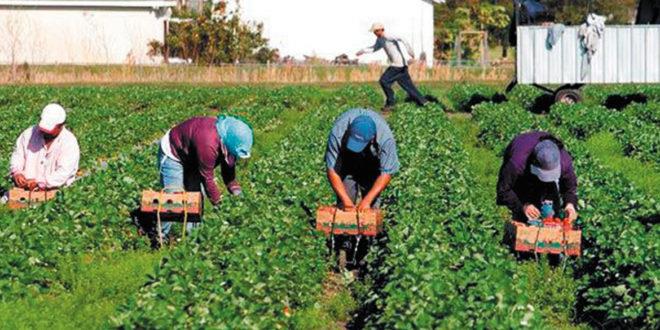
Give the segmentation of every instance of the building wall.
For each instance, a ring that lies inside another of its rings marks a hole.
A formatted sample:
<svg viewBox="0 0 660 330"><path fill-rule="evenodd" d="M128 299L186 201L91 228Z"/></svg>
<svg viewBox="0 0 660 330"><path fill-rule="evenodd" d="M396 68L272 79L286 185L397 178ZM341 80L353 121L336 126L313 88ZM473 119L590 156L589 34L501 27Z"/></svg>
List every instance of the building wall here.
<svg viewBox="0 0 660 330"><path fill-rule="evenodd" d="M154 39L162 42L164 37L164 22L166 11L143 8L73 8L51 7L21 8L0 8L0 31L3 41L0 45L0 63L5 64L15 63L44 64L154 64L162 62L160 58L151 59L147 55L149 41Z"/></svg>
<svg viewBox="0 0 660 330"><path fill-rule="evenodd" d="M375 37L368 30L373 22L378 21L385 24L387 32L400 36L408 40L414 48L418 57L423 50L426 54L427 64L432 64L433 54L433 6L431 1L421 0L282 0L275 1L257 0L240 0L240 12L243 20L263 23L266 37L270 39L270 46L279 49L281 56L291 55L298 59L303 59L305 55L331 59L343 53L348 54L352 59L358 50L374 43ZM378 61L386 63L386 56L382 52L360 58L362 63ZM230 0L228 8L235 9L235 0Z"/></svg>

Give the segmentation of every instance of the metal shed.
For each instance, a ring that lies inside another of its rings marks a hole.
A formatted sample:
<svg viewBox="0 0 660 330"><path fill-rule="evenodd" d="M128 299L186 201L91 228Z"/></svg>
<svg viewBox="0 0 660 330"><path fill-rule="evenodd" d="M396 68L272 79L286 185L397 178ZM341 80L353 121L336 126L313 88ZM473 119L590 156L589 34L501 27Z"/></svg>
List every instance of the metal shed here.
<svg viewBox="0 0 660 330"><path fill-rule="evenodd" d="M638 83L660 83L660 25L632 25L628 26L612 26L606 27L604 35L600 40L598 49L591 61L589 73L582 79L581 61L584 55L580 45L578 34L579 27L573 26L567 27L558 43L550 49L546 44L548 33L550 28L542 26L518 26L517 31L517 82L524 84L560 84L564 85L581 84Z"/></svg>

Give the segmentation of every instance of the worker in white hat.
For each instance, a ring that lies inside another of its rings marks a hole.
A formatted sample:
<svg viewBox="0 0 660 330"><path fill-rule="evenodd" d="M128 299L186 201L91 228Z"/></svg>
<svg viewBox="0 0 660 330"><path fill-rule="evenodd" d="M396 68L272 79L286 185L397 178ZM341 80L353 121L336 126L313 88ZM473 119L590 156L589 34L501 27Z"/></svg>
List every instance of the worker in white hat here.
<svg viewBox="0 0 660 330"><path fill-rule="evenodd" d="M410 76L408 69L408 62L405 57L402 50L402 45L404 46L410 58L414 60L415 56L413 49L407 41L399 37L392 36L385 33L385 26L381 23L374 23L370 30L377 38L374 45L358 51L356 55L360 56L367 53L373 53L381 49L384 49L388 57L390 64L379 80L380 84L383 89L386 96L386 102L383 108L384 113L390 112L393 108L396 102L392 84L396 82L405 90L411 100L412 100L420 106L422 106L429 102L419 91L414 84Z"/></svg>
<svg viewBox="0 0 660 330"><path fill-rule="evenodd" d="M80 154L79 146L76 138L65 126L66 112L59 104L49 104L43 109L39 124L26 129L18 138L11 158L10 167L12 178L16 187L31 190L50 190L70 185L75 179L79 164Z"/></svg>

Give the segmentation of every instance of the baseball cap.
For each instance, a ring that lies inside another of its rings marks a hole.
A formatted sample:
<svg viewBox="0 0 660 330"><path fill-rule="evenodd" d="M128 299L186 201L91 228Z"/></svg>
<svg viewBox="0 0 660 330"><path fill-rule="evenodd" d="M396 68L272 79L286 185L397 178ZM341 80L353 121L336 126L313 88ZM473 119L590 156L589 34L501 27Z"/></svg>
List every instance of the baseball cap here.
<svg viewBox="0 0 660 330"><path fill-rule="evenodd" d="M536 165L532 165L530 170L532 174L536 175L541 182L555 182L559 180L561 174L560 153L558 146L553 142L549 140L544 140L537 144L534 149L534 154L536 158Z"/></svg>
<svg viewBox="0 0 660 330"><path fill-rule="evenodd" d="M375 32L373 31L384 29L384 25L382 23L376 22L377 23L373 23L369 31L370 32Z"/></svg>
<svg viewBox="0 0 660 330"><path fill-rule="evenodd" d="M48 132L52 131L56 126L65 122L66 118L66 113L63 107L58 104L53 103L47 105L42 111L41 118L38 127L42 130Z"/></svg>
<svg viewBox="0 0 660 330"><path fill-rule="evenodd" d="M355 118L349 126L348 131L349 134L347 144L347 148L351 151L357 153L363 151L368 144L376 135L376 125L374 121L370 117L365 115L362 115Z"/></svg>

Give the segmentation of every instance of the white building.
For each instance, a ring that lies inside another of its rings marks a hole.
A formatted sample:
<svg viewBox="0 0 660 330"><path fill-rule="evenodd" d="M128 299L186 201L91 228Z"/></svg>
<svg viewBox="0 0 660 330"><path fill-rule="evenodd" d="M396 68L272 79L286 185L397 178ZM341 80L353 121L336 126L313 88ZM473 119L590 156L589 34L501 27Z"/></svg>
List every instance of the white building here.
<svg viewBox="0 0 660 330"><path fill-rule="evenodd" d="M372 23L379 22L384 24L387 32L407 39L413 47L418 58L422 52L426 54L427 64L432 65L434 42L434 23L433 4L445 1L443 0L278 0L239 0L240 14L244 21L259 22L264 23L264 34L270 41L270 47L279 49L281 57L289 55L301 60L306 56L314 56L331 60L342 54L348 54L352 59L358 50L371 45L376 41L374 35L368 31ZM378 61L386 62L386 57L382 52L360 58L362 63ZM230 0L228 10L236 9L236 0Z"/></svg>
<svg viewBox="0 0 660 330"><path fill-rule="evenodd" d="M165 21L169 18L171 12L170 7L176 6L176 1L150 0L125 1L109 0L0 0L0 35L2 39L0 46L0 64L18 63L41 64L149 64L161 63L161 59L147 56L149 41L156 40L163 42L164 38Z"/></svg>

